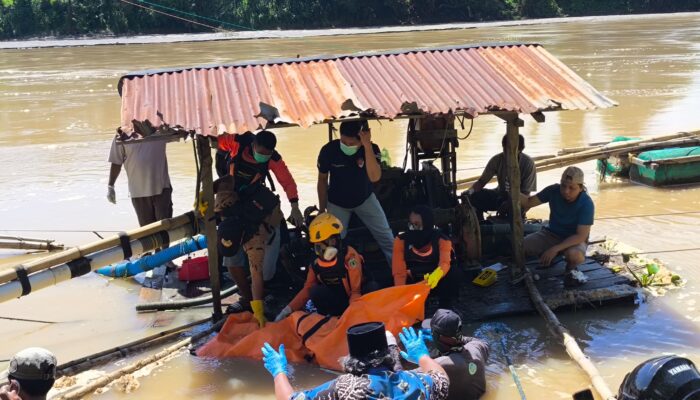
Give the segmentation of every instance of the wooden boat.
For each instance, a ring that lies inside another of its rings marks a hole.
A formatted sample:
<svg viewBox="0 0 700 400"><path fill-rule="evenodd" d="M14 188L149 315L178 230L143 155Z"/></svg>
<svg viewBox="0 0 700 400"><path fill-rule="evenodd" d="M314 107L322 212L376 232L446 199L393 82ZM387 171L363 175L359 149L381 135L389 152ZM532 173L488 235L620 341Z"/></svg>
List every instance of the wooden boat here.
<svg viewBox="0 0 700 400"><path fill-rule="evenodd" d="M627 178L634 182L656 187L700 183L700 146L696 137L690 137L685 139L675 141L661 142L654 146L636 150L632 148L625 152L609 155L596 161L598 173L604 177ZM614 138L612 142L628 142L640 140L622 136Z"/></svg>
<svg viewBox="0 0 700 400"><path fill-rule="evenodd" d="M632 181L652 186L667 186L687 184L695 184L700 183L700 146L664 149L644 152L630 158L630 163L629 176Z"/></svg>

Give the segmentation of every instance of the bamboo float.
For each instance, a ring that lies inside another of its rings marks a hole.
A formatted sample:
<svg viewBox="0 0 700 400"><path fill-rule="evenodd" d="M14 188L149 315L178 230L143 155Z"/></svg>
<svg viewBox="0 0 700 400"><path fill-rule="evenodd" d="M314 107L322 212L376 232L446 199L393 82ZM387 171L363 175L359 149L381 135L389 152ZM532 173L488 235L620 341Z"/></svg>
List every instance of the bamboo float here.
<svg viewBox="0 0 700 400"><path fill-rule="evenodd" d="M69 249L22 265L26 270L28 275L65 263L75 260L86 255L118 246L120 246L121 242L119 236L115 235L113 237L94 242L87 245ZM158 232L174 229L191 223L194 217L191 212L176 217L155 222L127 232L126 233L130 240L140 239ZM11 269L0 272L0 285L18 278L15 269Z"/></svg>
<svg viewBox="0 0 700 400"><path fill-rule="evenodd" d="M124 249L119 245L110 247L104 250L88 254L84 260L77 260L77 265L71 262L50 266L27 277L30 285L30 291L24 294L22 283L18 279L0 284L0 303L10 300L82 275L104 266L123 260L124 256ZM166 233L169 241L177 241L195 235L194 228L190 223L178 227L164 232L158 231L150 235L129 241L132 253L136 255L153 250L163 245L163 237ZM16 271L12 271L16 275Z"/></svg>
<svg viewBox="0 0 700 400"><path fill-rule="evenodd" d="M537 172L541 172L574 164L608 157L614 155L645 150L652 148L657 148L663 145L671 147L677 144L689 144L700 139L700 138L686 139L692 136L700 136L700 131L693 131L661 136L640 141L615 142L605 146L570 154L542 159L535 162ZM457 181L458 190L466 188L479 179L482 175L474 175ZM687 138L683 141L673 140L679 138Z"/></svg>
<svg viewBox="0 0 700 400"><path fill-rule="evenodd" d="M682 138L669 140L656 143L643 144L642 146L645 151L650 150L667 148L668 147L685 147L689 146L700 145L700 138L690 137L686 138ZM582 147L566 148L559 150L556 155L546 156L548 158L570 154L579 152L590 149L593 147L600 147L606 144L606 142L599 142L595 143L592 143L587 146ZM639 140L633 139L635 140L625 141L630 144L635 144L639 143ZM534 156L533 160L537 158ZM545 157L544 155L539 157Z"/></svg>
<svg viewBox="0 0 700 400"><path fill-rule="evenodd" d="M590 359L585 354L578 345L575 339L565 327L560 322L556 316L544 301L541 295L536 287L530 272L525 272L524 276L527 289L533 303L538 312L545 320L547 326L550 331L561 340L566 350L569 355L589 377L595 389L604 400L614 400L616 397L605 382L597 369Z"/></svg>
<svg viewBox="0 0 700 400"><path fill-rule="evenodd" d="M152 335L106 350L62 364L57 367L57 374L61 376L75 374L105 363L117 357L124 357L128 355L166 342L181 334L185 330L189 328L209 322L211 318L205 318Z"/></svg>
<svg viewBox="0 0 700 400"><path fill-rule="evenodd" d="M204 331L182 340L169 347L157 353L112 372L93 381L87 385L73 391L63 394L58 397L59 400L79 399L91 393L100 388L108 385L122 376L134 372L162 359L184 347L194 343L207 336L221 327L226 319L223 319Z"/></svg>
<svg viewBox="0 0 700 400"><path fill-rule="evenodd" d="M617 142L613 142L603 146L586 150L541 161L541 165L547 165L551 163L567 162L568 161L576 160L601 153L618 152L624 152L631 148L635 148L642 144L647 144L651 143L667 141L680 138L685 138L700 135L700 131L695 131L691 132L682 132L633 141Z"/></svg>

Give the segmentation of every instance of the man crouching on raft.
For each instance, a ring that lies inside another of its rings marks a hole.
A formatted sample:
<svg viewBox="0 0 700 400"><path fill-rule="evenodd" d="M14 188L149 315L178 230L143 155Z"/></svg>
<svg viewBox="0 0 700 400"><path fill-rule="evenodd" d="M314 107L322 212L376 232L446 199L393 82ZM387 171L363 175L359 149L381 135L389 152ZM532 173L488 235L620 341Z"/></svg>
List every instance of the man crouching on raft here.
<svg viewBox="0 0 700 400"><path fill-rule="evenodd" d="M321 213L309 224L309 241L313 244L317 258L309 268L305 285L289 304L279 313L275 320L277 322L287 317L294 311L301 310L310 299L319 314L338 316L342 315L351 302L359 298L362 294L363 264L363 259L355 249L349 246L343 246L341 236L343 229L342 222L331 213Z"/></svg>
<svg viewBox="0 0 700 400"><path fill-rule="evenodd" d="M526 257L540 257L540 261L543 266L549 266L558 254L563 254L566 260L566 275L564 281L565 286L577 286L585 283L587 279L584 274L576 268L584 262L590 230L594 220L594 204L584 185L584 175L581 169L571 165L563 173L559 184L550 185L534 196L528 197L521 194L521 206L526 210L544 203L549 203L550 208L549 225L541 231L528 235L524 240L524 249Z"/></svg>

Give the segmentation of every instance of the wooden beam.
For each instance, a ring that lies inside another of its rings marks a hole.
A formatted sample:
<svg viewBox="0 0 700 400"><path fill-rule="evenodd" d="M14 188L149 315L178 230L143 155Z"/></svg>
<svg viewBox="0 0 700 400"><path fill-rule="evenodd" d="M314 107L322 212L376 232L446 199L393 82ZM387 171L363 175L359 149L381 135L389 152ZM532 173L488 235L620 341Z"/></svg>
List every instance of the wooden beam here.
<svg viewBox="0 0 700 400"><path fill-rule="evenodd" d="M218 261L218 250L217 246L218 242L217 231L214 212L214 206L215 202L213 190L213 179L211 149L208 137L199 135L197 138L197 151L200 163L200 169L202 188L200 201L208 204L203 217L198 209L194 211L204 218L204 228L203 232L207 239L208 263L213 303L213 320L216 322L222 319L220 285L220 273Z"/></svg>
<svg viewBox="0 0 700 400"><path fill-rule="evenodd" d="M521 176L519 168L519 151L518 147L519 141L519 127L523 126L523 122L518 116L518 114L513 113L508 116L498 116L506 121L506 134L507 138L505 152L504 150L508 175L509 191L511 203L512 249L514 264L512 271L513 278L521 275L524 268L524 250L523 246L524 232L523 221L521 216L520 195L520 182Z"/></svg>
<svg viewBox="0 0 700 400"><path fill-rule="evenodd" d="M532 113L530 114L535 121L539 123L544 123L545 121L545 114L539 111L538 112Z"/></svg>

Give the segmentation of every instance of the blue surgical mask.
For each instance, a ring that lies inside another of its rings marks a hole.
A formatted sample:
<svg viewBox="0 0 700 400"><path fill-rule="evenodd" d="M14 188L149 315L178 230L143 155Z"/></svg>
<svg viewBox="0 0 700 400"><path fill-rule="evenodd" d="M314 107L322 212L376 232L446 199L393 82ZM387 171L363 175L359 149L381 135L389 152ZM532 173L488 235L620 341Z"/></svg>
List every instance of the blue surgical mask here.
<svg viewBox="0 0 700 400"><path fill-rule="evenodd" d="M343 153L348 156L351 156L358 152L360 146L351 146L345 145L341 140L340 144L340 148Z"/></svg>
<svg viewBox="0 0 700 400"><path fill-rule="evenodd" d="M255 151L253 151L253 155L256 162L260 163L264 163L270 160L271 156L272 155L267 155L261 154Z"/></svg>

